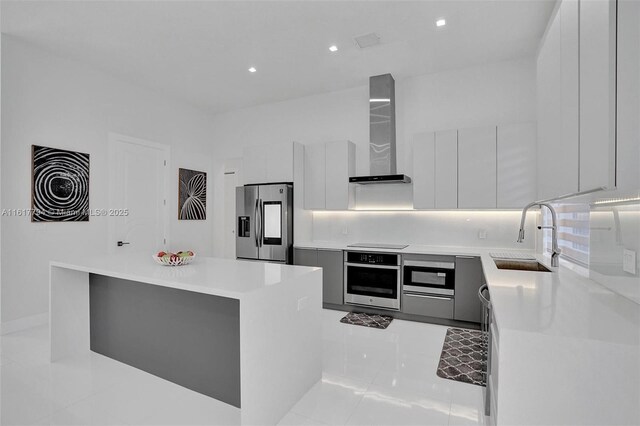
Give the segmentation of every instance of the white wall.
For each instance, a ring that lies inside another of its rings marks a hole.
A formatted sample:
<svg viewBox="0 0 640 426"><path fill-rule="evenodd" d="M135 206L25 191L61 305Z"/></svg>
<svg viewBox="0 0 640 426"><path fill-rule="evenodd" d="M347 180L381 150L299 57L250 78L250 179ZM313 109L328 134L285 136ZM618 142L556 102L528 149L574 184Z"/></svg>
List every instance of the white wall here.
<svg viewBox="0 0 640 426"><path fill-rule="evenodd" d="M396 110L398 172L412 174L411 143L414 134L425 131L531 121L536 121L536 92L535 63L533 57L414 77L396 82ZM242 147L261 144L271 144L293 139L304 144L338 140L351 140L357 145L356 168L358 174L369 174L369 117L368 84L356 88L228 112L214 117L214 156L221 158L240 157ZM411 197L410 187L382 186L359 193L361 200L375 198L382 204L404 206ZM314 226L314 240L327 237L320 226ZM502 225L497 222L486 222L490 235L496 235L492 230ZM474 232L469 234L469 242L474 243L477 239ZM216 229L216 235L221 236L222 229Z"/></svg>
<svg viewBox="0 0 640 426"><path fill-rule="evenodd" d="M1 150L2 208L30 208L31 180L31 145L36 144L85 152L91 155L90 184L90 205L91 209L108 208L107 155L107 134L114 132L169 145L171 149L170 191L169 196L171 249L190 248L203 255L211 255L213 251L213 168L210 152L212 127L211 117L192 107L119 80L80 63L61 58L5 35L2 39L2 145ZM107 218L92 217L88 223L31 223L29 217L2 217L1 255L2 259L2 324L47 312L48 306L48 261L52 258L64 258L87 253L106 253ZM178 167L208 171L209 186L206 221L177 221L177 171Z"/></svg>
<svg viewBox="0 0 640 426"><path fill-rule="evenodd" d="M447 246L458 246L491 248L532 249L536 247L536 231L534 227L538 216L537 212L528 213L526 224L526 238L522 244L516 242L521 214L519 211L468 211L460 210L458 211L383 211L313 212L313 232L315 240L324 241L335 241L344 243L365 242L397 243ZM484 238L479 237L484 233Z"/></svg>

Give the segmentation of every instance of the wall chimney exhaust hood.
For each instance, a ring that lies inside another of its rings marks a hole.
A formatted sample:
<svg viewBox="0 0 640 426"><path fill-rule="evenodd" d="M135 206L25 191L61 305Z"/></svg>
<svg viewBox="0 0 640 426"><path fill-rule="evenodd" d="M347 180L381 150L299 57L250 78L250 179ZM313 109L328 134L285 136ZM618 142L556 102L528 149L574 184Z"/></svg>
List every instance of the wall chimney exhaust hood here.
<svg viewBox="0 0 640 426"><path fill-rule="evenodd" d="M395 81L390 73L378 76L372 76L369 81L370 137L370 176L349 177L349 182L358 184L403 183L411 183L411 178L402 174L397 174L396 167L396 139L395 116Z"/></svg>

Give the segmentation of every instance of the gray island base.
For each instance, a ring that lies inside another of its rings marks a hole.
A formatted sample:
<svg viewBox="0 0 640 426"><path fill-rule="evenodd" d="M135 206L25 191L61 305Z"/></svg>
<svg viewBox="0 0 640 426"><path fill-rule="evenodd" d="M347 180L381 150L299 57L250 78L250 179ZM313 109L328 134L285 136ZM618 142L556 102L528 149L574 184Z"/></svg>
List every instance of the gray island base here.
<svg viewBox="0 0 640 426"><path fill-rule="evenodd" d="M237 424L275 424L321 376L321 287L322 273L320 269L273 264L202 258L190 265L175 268L158 266L146 255L122 257L115 255L73 262L51 262L50 291L51 362L94 351L238 408Z"/></svg>

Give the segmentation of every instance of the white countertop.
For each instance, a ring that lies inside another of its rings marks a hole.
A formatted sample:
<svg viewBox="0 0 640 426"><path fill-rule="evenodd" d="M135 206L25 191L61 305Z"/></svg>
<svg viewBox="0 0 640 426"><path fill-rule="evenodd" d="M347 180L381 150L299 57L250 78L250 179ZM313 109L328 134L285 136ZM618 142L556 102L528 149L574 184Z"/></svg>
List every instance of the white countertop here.
<svg viewBox="0 0 640 426"><path fill-rule="evenodd" d="M174 267L159 265L146 253L125 254L81 257L63 261L50 261L51 266L54 266L124 279L240 300L243 296L298 277L319 268L313 268L272 263L233 260L203 257L196 257L192 263L188 265Z"/></svg>
<svg viewBox="0 0 640 426"><path fill-rule="evenodd" d="M578 273L568 264L555 268L549 267L550 259L531 250L518 250L499 248L450 247L411 245L401 250L348 248L346 244L317 241L297 244L295 248L380 251L402 253L477 256L481 259L497 326L500 365L498 419L500 424L518 425L597 424L640 424L640 305L616 293ZM531 254L541 263L554 271L550 272L499 270L490 256L490 252L517 252Z"/></svg>
<svg viewBox="0 0 640 426"><path fill-rule="evenodd" d="M376 249L348 247L346 243L319 241L295 243L295 248L388 252L404 254L420 254L474 256L481 257L485 278L488 283L498 330L511 330L552 335L559 335L638 345L640 341L640 305L614 293L610 290L566 267L552 268L548 257L537 254L532 250L516 250L512 249L444 246L410 245L403 249ZM553 270L553 272L540 272L505 270L498 269L490 255L493 252L514 252L534 255L538 261Z"/></svg>

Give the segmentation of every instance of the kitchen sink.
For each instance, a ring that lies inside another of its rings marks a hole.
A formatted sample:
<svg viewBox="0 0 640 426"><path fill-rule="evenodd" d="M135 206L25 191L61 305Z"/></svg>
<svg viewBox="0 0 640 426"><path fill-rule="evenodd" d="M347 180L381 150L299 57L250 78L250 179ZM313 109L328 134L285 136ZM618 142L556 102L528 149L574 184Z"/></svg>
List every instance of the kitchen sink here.
<svg viewBox="0 0 640 426"><path fill-rule="evenodd" d="M549 272L553 272L542 264L536 261L526 260L517 260L497 259L493 259L498 269L517 270L526 271Z"/></svg>

